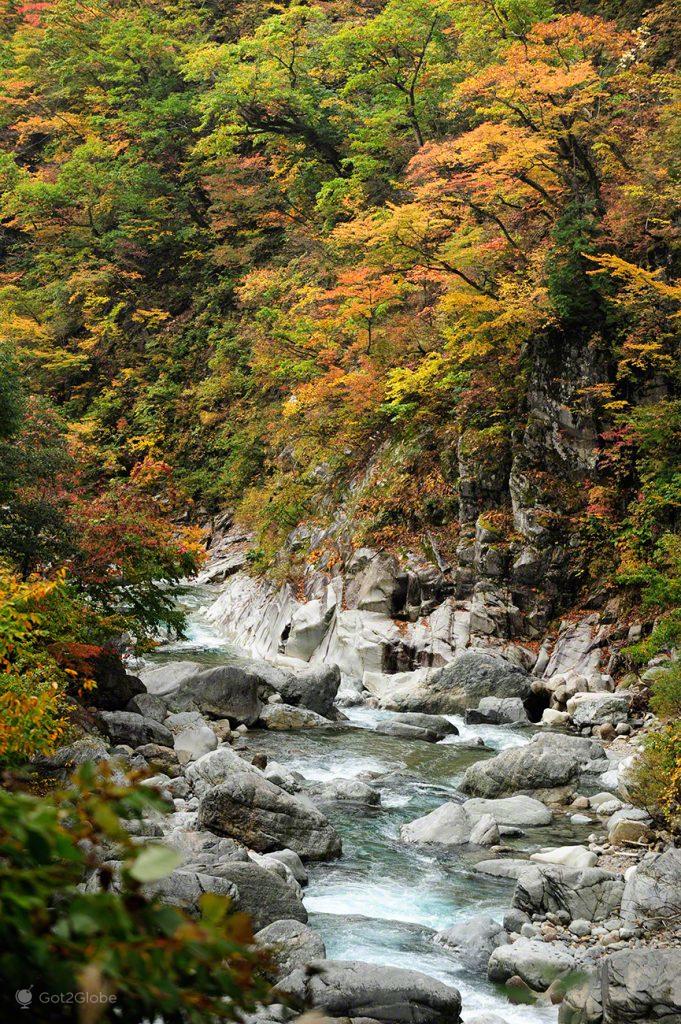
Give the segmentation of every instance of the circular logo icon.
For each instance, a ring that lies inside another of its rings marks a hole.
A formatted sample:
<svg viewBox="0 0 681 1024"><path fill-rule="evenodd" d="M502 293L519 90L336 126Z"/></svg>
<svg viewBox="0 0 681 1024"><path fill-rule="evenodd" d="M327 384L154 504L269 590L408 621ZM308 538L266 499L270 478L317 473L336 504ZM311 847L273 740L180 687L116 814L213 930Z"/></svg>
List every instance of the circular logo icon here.
<svg viewBox="0 0 681 1024"><path fill-rule="evenodd" d="M29 1008L33 998L32 992L31 990L33 986L28 987L30 988L17 990L15 994L15 998L20 1007L25 1010Z"/></svg>

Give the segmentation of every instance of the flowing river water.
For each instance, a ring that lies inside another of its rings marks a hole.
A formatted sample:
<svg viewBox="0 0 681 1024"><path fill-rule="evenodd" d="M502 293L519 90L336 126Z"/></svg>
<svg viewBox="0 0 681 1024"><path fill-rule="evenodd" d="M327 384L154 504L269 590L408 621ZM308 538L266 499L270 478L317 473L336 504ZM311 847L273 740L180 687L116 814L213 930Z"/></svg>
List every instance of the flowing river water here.
<svg viewBox="0 0 681 1024"><path fill-rule="evenodd" d="M375 725L392 713L361 707L344 710L350 721L339 727L283 733L254 730L248 733L245 757L262 750L272 760L314 782L361 777L381 790L382 806L374 808L336 803L322 807L343 838L343 855L338 861L312 864L304 898L311 925L323 935L329 959L355 960L418 970L461 990L464 1021L483 1013L495 1013L508 1024L555 1024L558 1009L548 1006L511 1005L503 988L490 984L482 974L467 971L452 953L433 942L434 932L484 914L501 921L510 904L514 882L474 872L474 863L491 855L452 848L438 854L399 841L399 825L425 814L452 797L463 772L471 762L503 748L528 742L531 731L500 726L467 727L458 716L449 716L461 733L435 744L392 737L374 732ZM206 597L197 592L191 607L188 639L159 649L153 660L190 660L216 665L244 657L211 629L200 613ZM511 841L519 853L584 840L586 830L560 821L544 828L528 829L525 836ZM482 736L488 749L473 749L460 741Z"/></svg>

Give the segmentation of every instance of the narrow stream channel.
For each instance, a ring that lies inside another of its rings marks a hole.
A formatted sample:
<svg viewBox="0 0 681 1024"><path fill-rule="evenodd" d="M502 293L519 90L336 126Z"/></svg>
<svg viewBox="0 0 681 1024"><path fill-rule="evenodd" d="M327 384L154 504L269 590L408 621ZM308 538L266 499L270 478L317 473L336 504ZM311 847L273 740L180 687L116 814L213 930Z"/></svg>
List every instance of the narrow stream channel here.
<svg viewBox="0 0 681 1024"><path fill-rule="evenodd" d="M333 803L322 807L343 838L343 854L339 862L312 864L304 901L312 924L324 937L329 959L357 960L414 969L459 988L462 996L464 1021L484 1012L497 1014L508 1024L556 1024L556 1007L512 1006L503 989L494 986L482 975L466 971L453 954L433 943L433 932L485 913L500 921L510 906L513 882L482 875L472 870L475 860L489 857L454 849L438 854L399 842L399 826L435 808L450 797L468 764L499 749L528 742L532 732L505 727L468 727L456 715L450 718L460 728L460 737L433 744L388 736L374 732L377 723L391 714L363 707L346 710L350 722L339 728L280 733L255 730L248 733L246 756L260 750L287 768L301 773L308 780L324 781L360 777L376 786L382 793L382 807L371 808ZM218 665L244 656L212 631L201 615L201 594L196 595L191 607L189 639L162 647L153 660L192 660ZM584 841L585 830L560 822L544 828L530 829L525 837L512 841L519 851L531 852L541 846ZM481 735L490 751L475 750L460 741Z"/></svg>

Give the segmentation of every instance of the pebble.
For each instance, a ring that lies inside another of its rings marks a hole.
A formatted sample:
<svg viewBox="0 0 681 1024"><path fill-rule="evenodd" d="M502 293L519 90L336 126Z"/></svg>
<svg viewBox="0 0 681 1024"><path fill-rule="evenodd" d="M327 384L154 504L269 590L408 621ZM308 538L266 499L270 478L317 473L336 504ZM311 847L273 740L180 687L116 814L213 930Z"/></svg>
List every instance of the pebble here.
<svg viewBox="0 0 681 1024"><path fill-rule="evenodd" d="M583 825L588 824L592 822L591 818L583 814L576 813L570 816L570 822L575 825Z"/></svg>
<svg viewBox="0 0 681 1024"><path fill-rule="evenodd" d="M592 928L591 923L583 919L578 919L569 924L569 931L574 935L578 937L583 937L591 934Z"/></svg>
<svg viewBox="0 0 681 1024"><path fill-rule="evenodd" d="M537 934L537 929L530 923L526 923L521 926L520 935L526 938L534 938Z"/></svg>

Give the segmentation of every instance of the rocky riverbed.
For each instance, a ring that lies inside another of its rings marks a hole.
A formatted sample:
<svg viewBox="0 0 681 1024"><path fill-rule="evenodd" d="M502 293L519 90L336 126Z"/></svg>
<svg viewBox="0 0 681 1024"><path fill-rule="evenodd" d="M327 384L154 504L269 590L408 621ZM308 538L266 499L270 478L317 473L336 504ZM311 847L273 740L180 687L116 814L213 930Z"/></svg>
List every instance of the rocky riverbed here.
<svg viewBox="0 0 681 1024"><path fill-rule="evenodd" d="M231 647L204 611L212 594L198 587L193 596L190 637L134 667L140 678L124 709L100 710L101 740L92 737L60 755L62 761L115 756L154 773L149 780L174 800L174 814L143 822L141 832L178 848L185 863L159 885L165 898L192 909L203 891L223 892L253 917L259 942L273 951L272 976L287 1003L264 1009L258 1021L293 1019L303 1007L315 1006L331 1017L474 1024L615 1024L642 1021L681 1022L681 852L656 831L646 813L629 801L625 782L642 724L615 702L605 708L605 693L584 694L556 729L549 715L532 724L532 675L499 651L463 651L439 674L407 682L409 711L386 709L387 700L332 664L279 663L256 660Z"/></svg>

